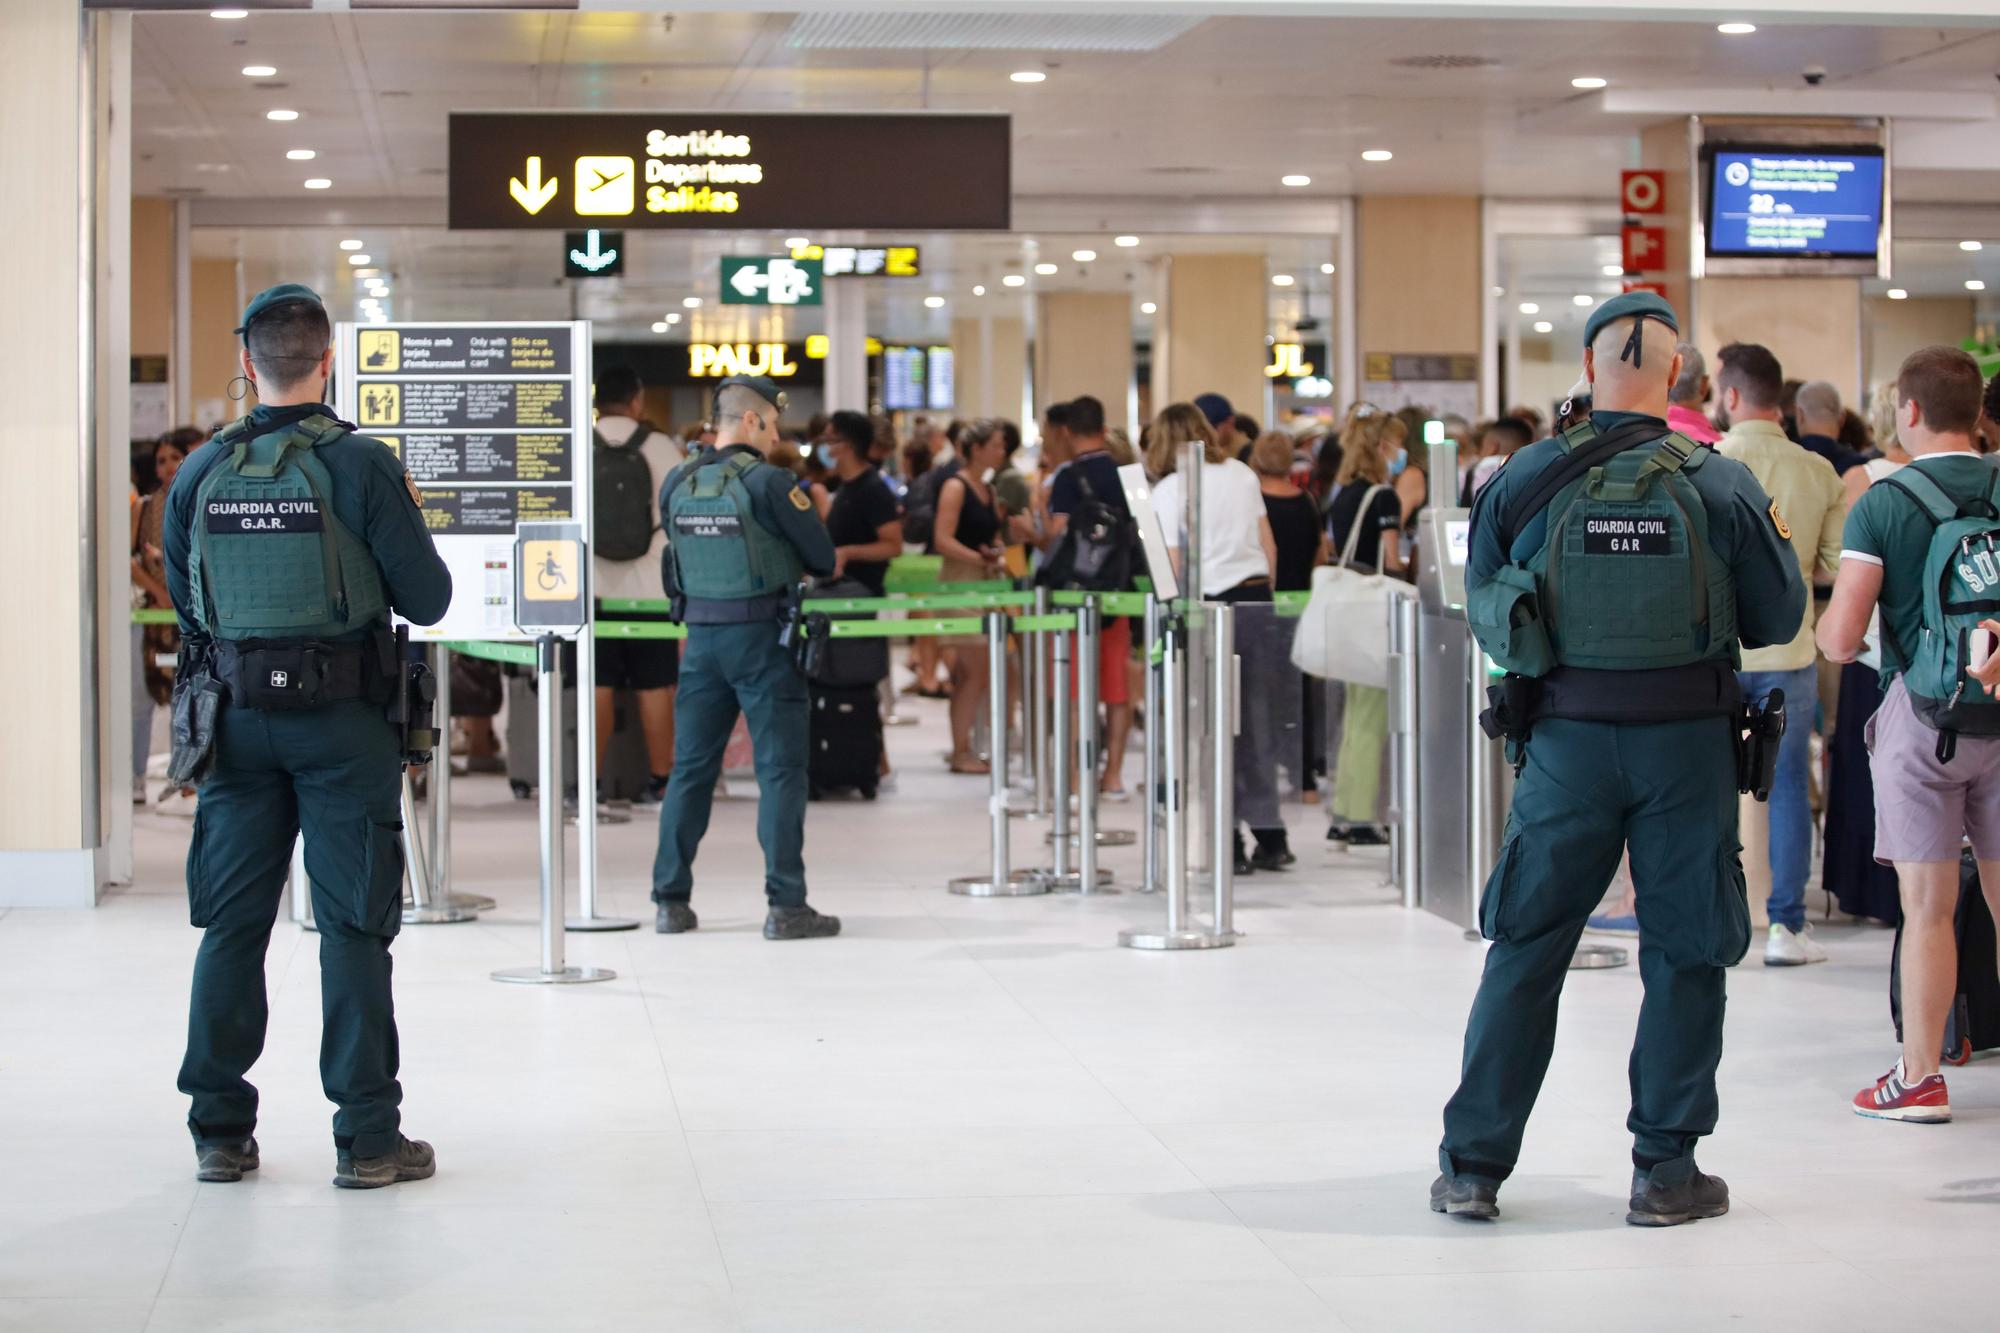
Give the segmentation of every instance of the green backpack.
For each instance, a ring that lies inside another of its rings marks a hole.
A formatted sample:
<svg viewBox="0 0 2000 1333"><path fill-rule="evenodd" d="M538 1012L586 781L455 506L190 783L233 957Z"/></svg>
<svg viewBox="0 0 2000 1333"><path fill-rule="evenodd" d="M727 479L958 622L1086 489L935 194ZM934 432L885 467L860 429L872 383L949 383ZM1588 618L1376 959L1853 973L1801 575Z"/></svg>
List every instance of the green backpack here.
<svg viewBox="0 0 2000 1333"><path fill-rule="evenodd" d="M742 601L783 592L797 585L805 573L802 561L790 543L757 521L745 475L765 463L753 454L739 452L718 463L705 461L689 465L670 482L666 527L680 590L684 595L710 601Z"/></svg>
<svg viewBox="0 0 2000 1333"><path fill-rule="evenodd" d="M2000 469L1995 470L1983 493L1964 502L1952 496L1915 463L1884 479L1882 483L1908 496L1934 525L1925 565L1920 637L1915 645L1896 644L1883 624L1885 669L1900 670L1917 716L1939 732L1939 761L1950 762L1958 735L2000 736L2000 706L1967 671L1972 634L1984 619L2000 616Z"/></svg>
<svg viewBox="0 0 2000 1333"><path fill-rule="evenodd" d="M1713 455L1676 433L1636 449L1584 421L1560 437L1566 457L1543 474L1544 488L1522 491L1503 518L1505 547L1542 506L1547 510L1547 540L1524 564L1505 565L1468 597L1468 617L1483 648L1505 671L1538 678L1559 666L1603 670L1648 670L1683 666L1737 651L1735 592L1731 573L1710 545L1706 507L1688 476Z"/></svg>
<svg viewBox="0 0 2000 1333"><path fill-rule="evenodd" d="M347 426L327 416L316 415L259 436L247 417L223 429L210 447L228 450L229 457L212 468L197 491L189 573L195 614L206 631L219 639L330 638L369 626L389 608L379 570L368 547L345 528L331 509L332 479L315 450L350 433Z"/></svg>

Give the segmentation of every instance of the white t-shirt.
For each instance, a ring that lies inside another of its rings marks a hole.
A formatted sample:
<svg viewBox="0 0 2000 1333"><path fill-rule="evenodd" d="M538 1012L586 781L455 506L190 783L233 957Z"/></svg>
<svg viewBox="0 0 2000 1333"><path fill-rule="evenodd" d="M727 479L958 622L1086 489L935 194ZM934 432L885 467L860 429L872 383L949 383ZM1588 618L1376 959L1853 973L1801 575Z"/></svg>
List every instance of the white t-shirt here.
<svg viewBox="0 0 2000 1333"><path fill-rule="evenodd" d="M1204 463L1201 481L1200 592L1203 597L1214 597L1254 578L1270 578L1271 571L1261 540L1261 523L1267 514L1257 475L1243 462L1233 458L1220 463ZM1182 540L1185 500L1183 477L1177 470L1152 487L1151 499L1170 547L1177 547Z"/></svg>
<svg viewBox="0 0 2000 1333"><path fill-rule="evenodd" d="M593 557L594 596L598 598L635 599L664 599L661 575L661 552L666 544L658 510L658 492L670 472L684 460L685 454L669 434L655 429L638 447L652 472L651 505L654 533L646 555L631 561L615 561ZM608 443L619 445L628 442L640 424L629 417L606 415L598 419L596 429Z"/></svg>

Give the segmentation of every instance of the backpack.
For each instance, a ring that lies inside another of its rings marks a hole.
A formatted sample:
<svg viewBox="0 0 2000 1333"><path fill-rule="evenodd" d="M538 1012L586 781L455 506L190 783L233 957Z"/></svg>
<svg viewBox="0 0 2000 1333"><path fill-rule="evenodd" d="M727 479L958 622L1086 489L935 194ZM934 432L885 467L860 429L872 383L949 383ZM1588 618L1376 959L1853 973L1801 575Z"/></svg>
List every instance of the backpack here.
<svg viewBox="0 0 2000 1333"><path fill-rule="evenodd" d="M653 514L654 481L649 463L639 448L654 431L642 422L624 444L614 444L593 429L593 534L596 555L612 561L632 561L647 555L655 529Z"/></svg>
<svg viewBox="0 0 2000 1333"><path fill-rule="evenodd" d="M1133 561L1139 540L1136 522L1097 498L1086 477L1080 472L1076 475L1082 500L1069 515L1063 537L1036 572L1035 585L1048 588L1101 592L1127 591L1132 587Z"/></svg>
<svg viewBox="0 0 2000 1333"><path fill-rule="evenodd" d="M1967 672L1971 636L1982 620L2000 614L2000 470L1996 470L1983 493L1964 502L1952 496L1918 465L1911 465L1881 482L1909 497L1934 525L1924 570L1921 637L1916 645L1896 644L1885 635L1886 661L1900 666L1917 717L1939 732L1939 762L1950 762L1958 734L2000 736L2000 706Z"/></svg>
<svg viewBox="0 0 2000 1333"><path fill-rule="evenodd" d="M905 497L903 528L904 541L922 546L927 552L932 549L938 500L944 482L961 471L961 463L955 459L928 470L911 485Z"/></svg>
<svg viewBox="0 0 2000 1333"><path fill-rule="evenodd" d="M1685 666L1737 650L1735 592L1731 573L1709 543L1707 509L1689 478L1713 453L1675 433L1636 449L1628 427L1602 435L1586 420L1560 437L1565 456L1513 500L1502 520L1504 549L1539 509L1547 508L1547 539L1527 563L1504 565L1468 596L1467 613L1482 647L1504 670L1527 677L1542 677L1557 666L1604 670L1650 670Z"/></svg>

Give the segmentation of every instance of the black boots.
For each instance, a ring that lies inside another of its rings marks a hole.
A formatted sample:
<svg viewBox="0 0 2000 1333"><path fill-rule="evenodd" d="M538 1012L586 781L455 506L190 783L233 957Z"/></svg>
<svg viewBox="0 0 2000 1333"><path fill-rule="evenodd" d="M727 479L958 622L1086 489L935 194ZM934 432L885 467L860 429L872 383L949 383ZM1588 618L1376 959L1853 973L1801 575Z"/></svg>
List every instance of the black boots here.
<svg viewBox="0 0 2000 1333"><path fill-rule="evenodd" d="M841 924L837 917L822 914L805 904L794 907L770 907L763 931L765 939L774 941L832 937L840 934Z"/></svg>
<svg viewBox="0 0 2000 1333"><path fill-rule="evenodd" d="M688 902L667 901L659 903L656 914L656 933L667 934L685 933L697 929L698 919Z"/></svg>
<svg viewBox="0 0 2000 1333"><path fill-rule="evenodd" d="M1430 1187L1430 1208L1434 1212L1475 1220L1490 1220L1498 1217L1497 1193L1498 1185L1481 1177L1441 1174Z"/></svg>
<svg viewBox="0 0 2000 1333"><path fill-rule="evenodd" d="M1702 1173L1690 1160L1683 1159L1648 1171L1635 1169L1626 1221L1633 1226L1660 1227L1679 1225L1694 1220L1724 1216L1729 1210L1728 1188L1722 1179Z"/></svg>

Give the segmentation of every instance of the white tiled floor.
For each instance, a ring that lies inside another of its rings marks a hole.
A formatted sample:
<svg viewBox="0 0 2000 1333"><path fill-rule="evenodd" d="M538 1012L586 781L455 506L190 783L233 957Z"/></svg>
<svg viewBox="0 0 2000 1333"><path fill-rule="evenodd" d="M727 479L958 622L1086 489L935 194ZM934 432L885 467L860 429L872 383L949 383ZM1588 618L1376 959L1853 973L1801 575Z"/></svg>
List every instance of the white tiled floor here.
<svg viewBox="0 0 2000 1333"><path fill-rule="evenodd" d="M815 902L847 918L842 941L765 944L750 801L722 804L701 863L698 935L570 935L570 957L620 971L608 985L528 990L490 983L491 968L535 962L532 822L498 779L464 780L456 857L462 887L495 894L502 909L474 925L408 929L397 947L408 1128L439 1145L436 1180L360 1196L330 1189L331 1150L316 1075L318 997L312 938L281 924L271 949L272 1039L262 1066L264 1170L242 1186L197 1186L174 1087L191 952L177 864L188 826L142 815L140 884L91 913L12 911L0 927L0 1330L721 1329L808 1333L830 1330L1427 1330L1475 1321L1481 1329L1812 1329L1919 1319L1932 1329L2000 1326L1984 1261L2000 1241L2000 1063L1952 1073L1957 1124L1940 1130L1857 1121L1845 1098L1893 1059L1884 995L1888 934L1859 926L1825 930L1834 961L1803 971L1734 973L1722 1124L1702 1160L1733 1183L1731 1217L1662 1233L1625 1228L1624 1066L1639 990L1634 969L1574 977L1554 1067L1500 1225L1481 1228L1430 1215L1424 1197L1481 950L1448 925L1391 904L1377 854L1331 855L1300 808L1299 871L1241 884L1239 948L1169 957L1117 950L1117 929L1159 917L1159 901L1137 895L978 902L946 896L945 879L984 868L983 782L939 772L935 712L894 738L904 790L877 803L815 806L809 835ZM644 819L603 834L610 909L643 916L653 830ZM1115 849L1106 858L1131 883L1137 856Z"/></svg>

